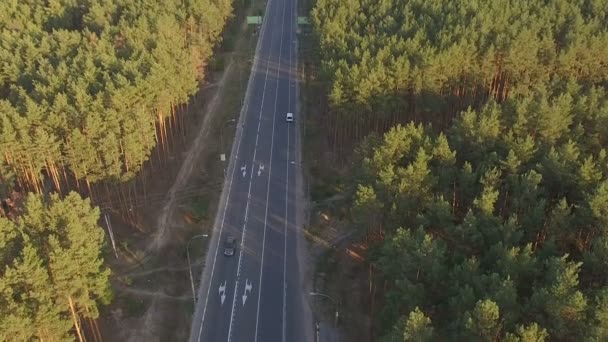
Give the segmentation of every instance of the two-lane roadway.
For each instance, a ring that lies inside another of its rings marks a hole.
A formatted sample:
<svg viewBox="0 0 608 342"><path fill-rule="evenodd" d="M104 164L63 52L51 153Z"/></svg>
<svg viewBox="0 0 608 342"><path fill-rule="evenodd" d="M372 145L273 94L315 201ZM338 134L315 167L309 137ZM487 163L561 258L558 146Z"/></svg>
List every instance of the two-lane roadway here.
<svg viewBox="0 0 608 342"><path fill-rule="evenodd" d="M241 113L218 211L215 222L214 231L201 280L190 340L202 342L229 341L291 342L308 341L310 327L306 324L302 283L297 256L296 189L297 156L300 146L296 138L298 124L296 71L297 67L296 0L268 0L243 107ZM227 236L236 237L238 248L233 257L223 256L223 244ZM287 112L294 113L295 122L286 122Z"/></svg>

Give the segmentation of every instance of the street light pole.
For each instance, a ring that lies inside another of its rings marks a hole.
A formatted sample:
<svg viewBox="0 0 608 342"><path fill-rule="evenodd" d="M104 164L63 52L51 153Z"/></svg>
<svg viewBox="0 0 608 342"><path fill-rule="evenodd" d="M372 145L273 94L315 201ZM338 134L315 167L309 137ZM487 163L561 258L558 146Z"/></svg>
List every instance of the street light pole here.
<svg viewBox="0 0 608 342"><path fill-rule="evenodd" d="M208 234L201 234L193 237L188 241L186 250L187 256L188 265L189 277L190 279L193 296L194 301L196 302L196 295L193 278L191 267L189 252L189 248L190 244L194 239L204 237L208 237Z"/></svg>
<svg viewBox="0 0 608 342"><path fill-rule="evenodd" d="M336 309L335 310L335 324L337 327L339 317L338 304L338 302L333 298L326 294L321 293L317 292L310 292L309 295L312 296L319 296L324 297L332 301Z"/></svg>

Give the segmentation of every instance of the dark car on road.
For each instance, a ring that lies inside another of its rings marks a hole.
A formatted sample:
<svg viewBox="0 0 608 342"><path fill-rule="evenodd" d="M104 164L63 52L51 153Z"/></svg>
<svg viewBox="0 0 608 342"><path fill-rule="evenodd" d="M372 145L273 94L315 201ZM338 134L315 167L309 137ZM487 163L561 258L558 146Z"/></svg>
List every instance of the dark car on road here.
<svg viewBox="0 0 608 342"><path fill-rule="evenodd" d="M227 256L232 256L235 254L236 248L236 239L233 237L231 236L227 236L224 243L224 255Z"/></svg>

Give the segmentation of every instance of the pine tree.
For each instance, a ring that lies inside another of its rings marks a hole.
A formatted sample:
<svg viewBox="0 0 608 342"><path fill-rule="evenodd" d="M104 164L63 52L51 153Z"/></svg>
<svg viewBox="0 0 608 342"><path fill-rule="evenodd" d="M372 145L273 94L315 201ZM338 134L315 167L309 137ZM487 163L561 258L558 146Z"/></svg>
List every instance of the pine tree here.
<svg viewBox="0 0 608 342"><path fill-rule="evenodd" d="M525 326L519 325L517 328L515 333L507 333L505 337L505 341L510 342L543 342L547 340L549 336L546 330L535 323Z"/></svg>
<svg viewBox="0 0 608 342"><path fill-rule="evenodd" d="M487 300L481 301L480 299L476 304L471 313L467 315L466 322L466 326L472 334L482 341L494 341L500 332L501 327L499 307L492 300Z"/></svg>
<svg viewBox="0 0 608 342"><path fill-rule="evenodd" d="M4 340L28 340L32 339L51 340L70 340L70 331L73 324L78 328L78 316L96 318L98 314L98 305L110 302L109 270L104 267L101 252L104 241L104 232L97 224L99 217L99 210L91 207L89 200L83 200L77 193L71 193L62 201L57 194L53 194L46 200L40 195L32 195L28 197L25 207L25 213L15 222L0 217L0 235L3 239L0 251L0 266L3 271L0 275L0 302L7 304L0 306L0 336Z"/></svg>
<svg viewBox="0 0 608 342"><path fill-rule="evenodd" d="M403 341L421 342L432 341L434 340L433 329L430 319L423 314L417 306L409 315L406 323L403 335Z"/></svg>

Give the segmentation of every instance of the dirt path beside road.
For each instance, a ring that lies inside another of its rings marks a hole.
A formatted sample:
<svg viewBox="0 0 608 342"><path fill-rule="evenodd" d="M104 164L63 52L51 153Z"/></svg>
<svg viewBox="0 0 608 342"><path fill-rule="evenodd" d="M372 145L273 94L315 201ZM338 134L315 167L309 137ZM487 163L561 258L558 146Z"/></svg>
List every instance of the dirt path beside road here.
<svg viewBox="0 0 608 342"><path fill-rule="evenodd" d="M233 65L233 60L231 59L226 67L224 72L220 80L217 84L217 89L214 96L207 105L205 109L204 119L196 138L187 152L186 158L182 164L178 174L168 193L168 198L161 211L159 217L154 240L148 247L148 252L158 252L161 248L167 244L167 240L172 237L166 232L174 223L175 208L177 200L176 194L183 189L191 178L196 165L204 151L208 142L209 133L211 129L211 122L216 119L218 111L217 109L221 101L220 100L224 95L224 88L228 75L232 75Z"/></svg>

